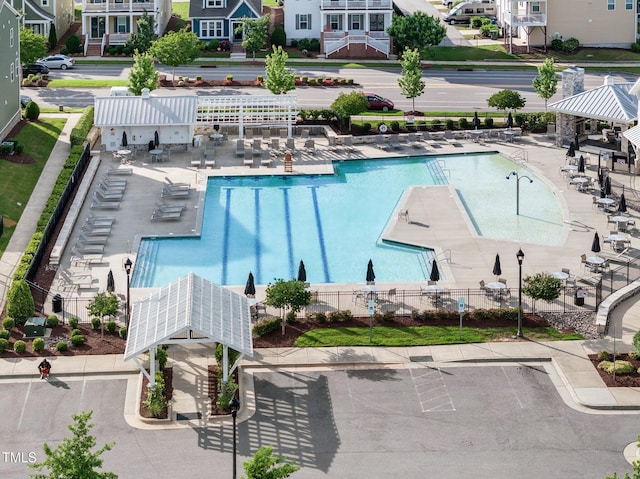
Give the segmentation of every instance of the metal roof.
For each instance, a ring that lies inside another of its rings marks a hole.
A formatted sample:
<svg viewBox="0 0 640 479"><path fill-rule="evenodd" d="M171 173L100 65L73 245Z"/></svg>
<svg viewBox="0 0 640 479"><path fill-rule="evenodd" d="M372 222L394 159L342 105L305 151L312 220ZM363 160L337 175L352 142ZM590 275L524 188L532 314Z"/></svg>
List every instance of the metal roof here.
<svg viewBox="0 0 640 479"><path fill-rule="evenodd" d="M251 328L250 302L247 298L208 281L192 273L189 273L147 297L132 304L131 317L127 338L124 360L129 360L157 345L188 342L195 343L216 342L224 344L249 357L253 355Z"/></svg>
<svg viewBox="0 0 640 479"><path fill-rule="evenodd" d="M640 125L637 125L623 132L622 133L623 136L636 147L640 146Z"/></svg>
<svg viewBox="0 0 640 479"><path fill-rule="evenodd" d="M596 88L576 94L549 105L550 110L575 116L625 124L635 121L638 115L638 98L629 92L635 83L629 82L624 83L606 84Z"/></svg>
<svg viewBox="0 0 640 479"><path fill-rule="evenodd" d="M94 124L99 127L124 126L141 126L150 125L154 126L173 125L195 125L196 119L198 96L151 96L121 96L99 97L95 98Z"/></svg>

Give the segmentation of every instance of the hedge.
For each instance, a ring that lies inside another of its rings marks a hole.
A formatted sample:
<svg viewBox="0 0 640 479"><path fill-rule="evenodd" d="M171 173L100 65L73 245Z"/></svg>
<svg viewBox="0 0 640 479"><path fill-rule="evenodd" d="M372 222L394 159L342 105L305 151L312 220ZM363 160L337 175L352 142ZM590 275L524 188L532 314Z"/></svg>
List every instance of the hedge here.
<svg viewBox="0 0 640 479"><path fill-rule="evenodd" d="M89 132L94 122L94 107L89 105L84 111L82 115L78 121L75 127L72 129L70 137L71 145L82 145L86 139Z"/></svg>
<svg viewBox="0 0 640 479"><path fill-rule="evenodd" d="M272 317L270 318L266 318L257 322L253 327L253 335L258 337L268 333L275 330L280 326L281 320L279 317Z"/></svg>

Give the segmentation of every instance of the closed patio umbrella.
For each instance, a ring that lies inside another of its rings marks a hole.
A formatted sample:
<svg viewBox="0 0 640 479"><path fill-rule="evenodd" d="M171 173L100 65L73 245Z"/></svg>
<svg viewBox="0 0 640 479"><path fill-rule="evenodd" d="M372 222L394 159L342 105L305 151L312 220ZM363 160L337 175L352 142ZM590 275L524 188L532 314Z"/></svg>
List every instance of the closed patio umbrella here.
<svg viewBox="0 0 640 479"><path fill-rule="evenodd" d="M493 273L496 277L496 282L500 275L502 275L500 260L499 254L496 254L495 260L494 262Z"/></svg>
<svg viewBox="0 0 640 479"><path fill-rule="evenodd" d="M154 145L156 149L159 145L160 144L159 139L159 135L157 129L154 133Z"/></svg>
<svg viewBox="0 0 640 479"><path fill-rule="evenodd" d="M592 244L591 251L597 254L598 253L601 251L599 237L598 233L596 231Z"/></svg>
<svg viewBox="0 0 640 479"><path fill-rule="evenodd" d="M580 146L578 133L577 135L576 133L574 142L575 144L575 150L578 151L580 150Z"/></svg>
<svg viewBox="0 0 640 479"><path fill-rule="evenodd" d="M108 292L113 293L115 290L115 286L114 277L112 271L113 270L109 270L107 278L107 286L106 288Z"/></svg>
<svg viewBox="0 0 640 479"><path fill-rule="evenodd" d="M604 186L604 190L605 194L607 197L611 195L612 191L611 190L611 180L610 176L606 176Z"/></svg>
<svg viewBox="0 0 640 479"><path fill-rule="evenodd" d="M128 146L128 142L127 135L125 131L123 131L122 138L122 145L123 147L127 147Z"/></svg>
<svg viewBox="0 0 640 479"><path fill-rule="evenodd" d="M576 170L580 173L584 173L585 171L585 161L583 156L581 155L579 159L578 166L578 170Z"/></svg>
<svg viewBox="0 0 640 479"><path fill-rule="evenodd" d="M252 272L250 272L245 286L244 292L245 296L250 297L254 297L256 292L255 288L254 279Z"/></svg>
<svg viewBox="0 0 640 479"><path fill-rule="evenodd" d="M430 280L436 282L440 280L440 275L436 260L434 259L432 262L432 266L430 274Z"/></svg>
<svg viewBox="0 0 640 479"><path fill-rule="evenodd" d="M303 261L301 260L299 264L298 272L297 276L297 280L303 283L307 281L307 278L305 266Z"/></svg>
<svg viewBox="0 0 640 479"><path fill-rule="evenodd" d="M604 180L603 172L601 167L598 167L598 182L601 187L603 186Z"/></svg>
<svg viewBox="0 0 640 479"><path fill-rule="evenodd" d="M513 127L513 117L511 112L509 112L507 119L506 125L508 129L514 128Z"/></svg>
<svg viewBox="0 0 640 479"><path fill-rule="evenodd" d="M566 156L569 157L575 157L575 143L573 142L571 142L568 150Z"/></svg>
<svg viewBox="0 0 640 479"><path fill-rule="evenodd" d="M366 277L366 282L369 283L374 283L375 281L375 274L374 272L372 260L370 259L368 263Z"/></svg>
<svg viewBox="0 0 640 479"><path fill-rule="evenodd" d="M477 111L475 112L474 113L474 117L472 121L472 125L474 128L475 129L479 129L481 123L479 118L478 115Z"/></svg>
<svg viewBox="0 0 640 479"><path fill-rule="evenodd" d="M618 207L619 212L627 212L626 201L626 199L624 193L622 193L620 197L619 204L619 209Z"/></svg>

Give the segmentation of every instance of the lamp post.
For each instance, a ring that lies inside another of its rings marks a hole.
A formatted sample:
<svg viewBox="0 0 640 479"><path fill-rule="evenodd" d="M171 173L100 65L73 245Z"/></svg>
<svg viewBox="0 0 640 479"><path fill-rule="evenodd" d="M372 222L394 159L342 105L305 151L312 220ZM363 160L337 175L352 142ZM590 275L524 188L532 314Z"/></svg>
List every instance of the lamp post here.
<svg viewBox="0 0 640 479"><path fill-rule="evenodd" d="M525 178L529 180L529 183L533 183L533 180L528 176L524 175L520 175L515 171L513 171L506 176L506 179L509 180L511 176L515 176L517 180L516 201L517 199L517 215L519 215L519 198L520 194L519 189L520 180L525 179Z"/></svg>
<svg viewBox="0 0 640 479"><path fill-rule="evenodd" d="M127 330L129 329L130 317L130 276L133 264L129 257L125 261L124 266L127 278L127 284L126 307L126 322Z"/></svg>
<svg viewBox="0 0 640 479"><path fill-rule="evenodd" d="M237 442L236 439L236 426L237 412L240 406L239 400L234 396L229 403L229 407L230 407L233 420L233 455L232 478L236 479L237 474L236 461L237 448L236 447Z"/></svg>
<svg viewBox="0 0 640 479"><path fill-rule="evenodd" d="M517 333L517 337L523 337L522 328L522 263L525 255L520 248L516 254L519 266L519 276L518 299L518 316Z"/></svg>

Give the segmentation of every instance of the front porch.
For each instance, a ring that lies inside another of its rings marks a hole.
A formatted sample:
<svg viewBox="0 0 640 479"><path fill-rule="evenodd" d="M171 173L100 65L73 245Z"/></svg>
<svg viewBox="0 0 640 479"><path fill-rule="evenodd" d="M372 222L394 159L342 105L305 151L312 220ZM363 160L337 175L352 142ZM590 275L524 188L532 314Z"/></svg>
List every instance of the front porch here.
<svg viewBox="0 0 640 479"><path fill-rule="evenodd" d="M361 57L387 59L391 50L391 37L384 32L366 32L362 31L352 32L347 31L341 32L334 32L326 31L321 33L321 50L326 57L337 58L363 58Z"/></svg>

